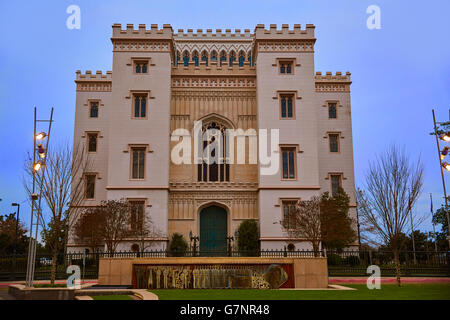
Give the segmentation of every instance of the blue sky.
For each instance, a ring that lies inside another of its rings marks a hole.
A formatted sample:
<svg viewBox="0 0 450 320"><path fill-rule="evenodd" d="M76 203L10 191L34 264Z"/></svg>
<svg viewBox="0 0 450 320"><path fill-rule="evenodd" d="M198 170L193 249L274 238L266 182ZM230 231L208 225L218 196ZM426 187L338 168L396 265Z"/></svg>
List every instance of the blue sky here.
<svg viewBox="0 0 450 320"><path fill-rule="evenodd" d="M71 142L73 134L75 95L75 70L111 70L112 56L111 36L113 23L156 24L170 23L174 29L240 28L253 30L256 24L286 23L290 25L311 23L316 25L315 65L317 71L350 71L352 75L352 108L355 172L357 185L361 185L370 160L393 143L404 146L413 159L421 157L425 166L425 175L423 193L415 210L426 213L430 210L429 193L433 194L435 209L440 203L443 195L435 141L429 133L432 129L431 108L435 109L438 119L445 121L449 118L450 98L450 18L450 2L446 0L439 1L365 0L306 0L286 1L282 0L244 1L120 1L116 0L76 1L1 1L0 6L0 151L0 214L12 212L11 202L22 202L21 217L28 225L30 212L22 185L23 163L27 153L32 147L33 107L38 106L38 116L44 118L49 115L50 107L54 106L53 142ZM66 8L73 3L81 8L81 30L69 30L66 26ZM370 30L366 28L367 7L374 4L381 8L381 30ZM429 218L420 228L424 230L432 230Z"/></svg>

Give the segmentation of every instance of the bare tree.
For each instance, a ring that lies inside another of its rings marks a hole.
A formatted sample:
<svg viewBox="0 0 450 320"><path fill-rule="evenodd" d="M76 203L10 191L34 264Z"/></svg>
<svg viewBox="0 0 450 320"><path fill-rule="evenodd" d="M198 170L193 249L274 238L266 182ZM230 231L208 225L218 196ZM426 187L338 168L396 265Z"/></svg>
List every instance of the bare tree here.
<svg viewBox="0 0 450 320"><path fill-rule="evenodd" d="M150 216L149 216L144 213L142 218L138 219L137 223L135 228L130 231L129 235L132 237L137 239L139 244L139 251L142 253L147 249L153 246L154 244L153 238L161 236L161 234L157 228L155 227L153 222Z"/></svg>
<svg viewBox="0 0 450 320"><path fill-rule="evenodd" d="M97 207L93 207L91 208L85 209L78 219L74 227L74 233L78 241L86 244L94 253L98 246L103 245L103 239L101 234L100 229L104 221L103 220L104 216L101 211L104 209Z"/></svg>
<svg viewBox="0 0 450 320"><path fill-rule="evenodd" d="M112 255L114 254L117 248L118 244L122 242L130 234L130 212L128 203L123 199L118 200L112 200L102 201L98 211L101 216L101 223L99 227L99 232L105 242L108 252Z"/></svg>
<svg viewBox="0 0 450 320"><path fill-rule="evenodd" d="M416 161L410 161L407 156L405 150L399 150L397 146L393 146L371 163L366 178L366 190L358 193L358 198L359 212L362 225L379 240L390 245L394 255L396 270L397 283L400 287L401 281L399 255L399 238L406 228L411 214L413 214L411 209L414 205L419 197L422 189L423 179L423 166L420 158Z"/></svg>
<svg viewBox="0 0 450 320"><path fill-rule="evenodd" d="M83 182L79 179L72 178L79 176L89 168L90 162L82 146L75 147L73 152L69 144L63 144L46 151L45 174L42 174L43 170L37 171L35 175L38 186L42 185L41 193L49 213L49 216L41 215L40 223L43 229L42 233L47 240L47 244L50 248L52 252L52 256L51 283L54 284L56 272L58 250L66 237L79 211L79 206L83 199L84 189ZM33 164L27 160L25 170L24 185L30 199L32 191Z"/></svg>
<svg viewBox="0 0 450 320"><path fill-rule="evenodd" d="M313 248L315 257L319 255L319 249L321 238L320 208L321 199L317 196L313 196L308 200L299 200L296 205L296 209L293 215L291 216L288 231L289 236L297 238L303 238L310 242Z"/></svg>

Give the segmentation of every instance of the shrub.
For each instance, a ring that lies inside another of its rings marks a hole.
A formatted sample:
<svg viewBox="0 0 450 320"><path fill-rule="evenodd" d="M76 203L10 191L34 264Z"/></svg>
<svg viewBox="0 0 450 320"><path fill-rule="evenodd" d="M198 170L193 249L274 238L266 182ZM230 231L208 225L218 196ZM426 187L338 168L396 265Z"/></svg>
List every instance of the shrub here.
<svg viewBox="0 0 450 320"><path fill-rule="evenodd" d="M171 240L169 244L169 250L168 250L171 256L184 256L187 249L188 245L182 234L176 233L174 233Z"/></svg>
<svg viewBox="0 0 450 320"><path fill-rule="evenodd" d="M343 260L344 264L352 266L355 266L360 265L360 258L358 256L354 255L350 255Z"/></svg>
<svg viewBox="0 0 450 320"><path fill-rule="evenodd" d="M258 256L260 251L259 242L259 234L257 222L254 220L244 220L239 226L238 230L237 243L239 251L246 255L254 256Z"/></svg>
<svg viewBox="0 0 450 320"><path fill-rule="evenodd" d="M335 254L328 254L327 259L328 265L332 266L341 265L342 263L342 259L339 255Z"/></svg>

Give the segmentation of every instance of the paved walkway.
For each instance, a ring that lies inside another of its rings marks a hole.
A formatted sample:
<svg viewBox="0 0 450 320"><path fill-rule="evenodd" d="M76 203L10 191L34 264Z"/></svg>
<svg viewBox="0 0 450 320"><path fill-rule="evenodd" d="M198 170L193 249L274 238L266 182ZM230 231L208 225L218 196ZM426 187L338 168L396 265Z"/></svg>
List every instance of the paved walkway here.
<svg viewBox="0 0 450 320"><path fill-rule="evenodd" d="M446 277L402 277L401 280L402 283L450 283L450 278ZM350 283L359 284L365 284L368 278L369 277L329 277L329 284L352 284ZM396 277L381 277L381 283L396 283Z"/></svg>
<svg viewBox="0 0 450 320"><path fill-rule="evenodd" d="M3 288L8 288L9 285L18 284L25 284L25 281L6 281L4 282L0 282L0 290ZM83 283L81 284L97 284L98 282L98 280L86 280L81 282ZM34 283L37 284L48 284L51 282L48 280L35 280ZM55 283L58 284L63 284L67 283L67 280L55 280Z"/></svg>

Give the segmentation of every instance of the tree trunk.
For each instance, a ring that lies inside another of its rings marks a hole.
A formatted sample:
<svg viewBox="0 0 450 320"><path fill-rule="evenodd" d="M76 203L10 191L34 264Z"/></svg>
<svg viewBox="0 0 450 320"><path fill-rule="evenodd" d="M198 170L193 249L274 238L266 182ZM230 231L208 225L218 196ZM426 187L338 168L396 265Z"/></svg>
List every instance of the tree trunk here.
<svg viewBox="0 0 450 320"><path fill-rule="evenodd" d="M319 245L318 243L314 241L315 242L312 242L313 249L314 253L314 257L318 257L319 256L318 252L319 254Z"/></svg>
<svg viewBox="0 0 450 320"><path fill-rule="evenodd" d="M402 286L401 285L400 265L398 249L394 248L393 250L395 263L396 273L396 278L398 287Z"/></svg>
<svg viewBox="0 0 450 320"><path fill-rule="evenodd" d="M53 256L52 260L51 275L51 285L54 285L56 276L57 257L57 246L56 246L52 249L53 253L52 251Z"/></svg>

